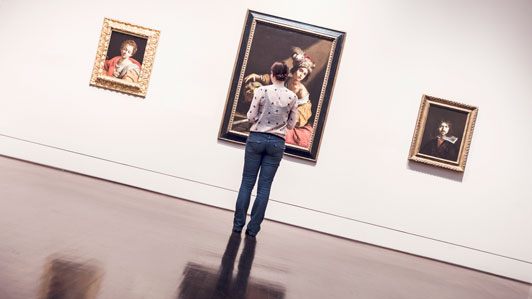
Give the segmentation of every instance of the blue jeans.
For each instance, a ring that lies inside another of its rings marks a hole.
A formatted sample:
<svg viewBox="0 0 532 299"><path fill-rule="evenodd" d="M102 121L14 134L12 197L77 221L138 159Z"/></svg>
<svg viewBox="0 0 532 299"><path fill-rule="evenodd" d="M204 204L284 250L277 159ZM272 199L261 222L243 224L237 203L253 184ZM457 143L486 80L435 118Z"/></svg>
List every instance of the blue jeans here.
<svg viewBox="0 0 532 299"><path fill-rule="evenodd" d="M242 180L237 199L235 212L233 230L236 231L241 231L245 224L247 211L249 207L251 193L256 181L260 169L257 194L251 213L251 219L247 226L247 234L254 236L260 231L260 225L263 220L269 197L271 186L285 149L285 140L278 136L272 134L251 132L247 139L245 153L245 159Z"/></svg>

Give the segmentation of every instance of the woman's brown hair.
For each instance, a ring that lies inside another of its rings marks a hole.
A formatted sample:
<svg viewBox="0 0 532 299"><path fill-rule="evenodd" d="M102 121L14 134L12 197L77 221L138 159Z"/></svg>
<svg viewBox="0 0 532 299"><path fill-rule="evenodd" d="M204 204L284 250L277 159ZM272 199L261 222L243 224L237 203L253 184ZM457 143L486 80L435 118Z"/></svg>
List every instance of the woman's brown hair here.
<svg viewBox="0 0 532 299"><path fill-rule="evenodd" d="M289 69L286 63L284 62L275 62L271 67L271 72L274 77L279 81L284 81L288 78L289 70Z"/></svg>

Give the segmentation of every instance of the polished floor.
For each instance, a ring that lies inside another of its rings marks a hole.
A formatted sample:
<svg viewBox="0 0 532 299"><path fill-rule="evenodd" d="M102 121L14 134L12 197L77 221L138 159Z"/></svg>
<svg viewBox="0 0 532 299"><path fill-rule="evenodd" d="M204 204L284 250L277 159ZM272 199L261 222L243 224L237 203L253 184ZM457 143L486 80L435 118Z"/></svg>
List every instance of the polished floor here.
<svg viewBox="0 0 532 299"><path fill-rule="evenodd" d="M231 233L232 212L79 175L0 156L0 299L63 298L83 299L98 298L120 299L211 298L327 298L490 299L532 299L531 285L463 268L266 220L257 239Z"/></svg>

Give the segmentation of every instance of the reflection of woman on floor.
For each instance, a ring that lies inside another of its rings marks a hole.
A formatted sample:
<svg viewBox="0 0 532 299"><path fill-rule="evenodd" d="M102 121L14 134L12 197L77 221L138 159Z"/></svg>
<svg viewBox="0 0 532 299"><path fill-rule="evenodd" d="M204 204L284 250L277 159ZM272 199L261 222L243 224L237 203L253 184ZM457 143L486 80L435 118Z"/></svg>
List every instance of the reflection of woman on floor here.
<svg viewBox="0 0 532 299"><path fill-rule="evenodd" d="M456 137L451 135L452 131L452 123L447 120L443 120L439 122L438 130L438 135L434 138L424 144L421 149L420 153L429 155L435 157L442 158L448 160L457 161L458 152L456 143L459 139Z"/></svg>
<svg viewBox="0 0 532 299"><path fill-rule="evenodd" d="M310 100L310 95L305 85L303 84L311 73L315 65L310 56L306 54L298 47L294 47L292 58L293 65L290 71L291 75L286 81L285 86L292 91L298 96L298 114L295 128L286 132L286 143L308 148L313 130L312 124L308 122L312 115L312 104ZM272 84L269 75L250 74L244 78L244 83L253 82L259 82L265 85Z"/></svg>
<svg viewBox="0 0 532 299"><path fill-rule="evenodd" d="M114 77L125 81L134 83L138 82L139 77L141 68L141 64L137 61L131 57L137 52L137 44L132 40L127 40L122 43L120 48L121 56L117 56L111 59L105 61L104 68L104 73L108 76Z"/></svg>

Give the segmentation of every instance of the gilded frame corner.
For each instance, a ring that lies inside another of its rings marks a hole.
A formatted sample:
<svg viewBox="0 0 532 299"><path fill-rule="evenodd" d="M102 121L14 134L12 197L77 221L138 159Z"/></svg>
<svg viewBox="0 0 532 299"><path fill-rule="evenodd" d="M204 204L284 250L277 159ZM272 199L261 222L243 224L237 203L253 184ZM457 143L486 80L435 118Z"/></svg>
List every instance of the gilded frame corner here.
<svg viewBox="0 0 532 299"><path fill-rule="evenodd" d="M160 31L107 18L105 18L103 24L94 64L89 85L121 92L145 98L146 96L160 35ZM145 46L143 45L142 61L140 71L137 82L129 82L125 80L106 75L104 69L105 62L109 59L108 54L112 35L114 32L135 38L145 40Z"/></svg>
<svg viewBox="0 0 532 299"><path fill-rule="evenodd" d="M478 112L478 107L426 95L423 95L421 101L415 128L409 153L409 160L423 163L459 172L464 172ZM450 118L454 118L454 123L455 131L459 132L458 136L454 136L443 138L437 136L433 132L431 137L430 129L438 129L437 124L442 125L442 122L451 122ZM456 138L455 142L450 145L454 138ZM443 140L438 142L438 138ZM448 146L446 149L442 146ZM439 119L436 115L440 115Z"/></svg>

